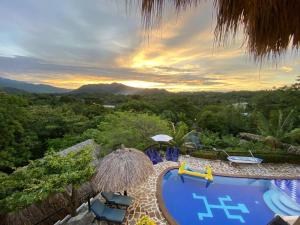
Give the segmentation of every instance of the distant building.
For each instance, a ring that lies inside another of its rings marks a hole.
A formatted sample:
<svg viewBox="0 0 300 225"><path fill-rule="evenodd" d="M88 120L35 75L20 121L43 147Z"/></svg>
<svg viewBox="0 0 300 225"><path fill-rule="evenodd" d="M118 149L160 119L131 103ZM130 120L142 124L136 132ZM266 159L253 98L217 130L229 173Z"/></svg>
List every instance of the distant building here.
<svg viewBox="0 0 300 225"><path fill-rule="evenodd" d="M104 108L109 108L113 109L117 106L113 105L103 105Z"/></svg>
<svg viewBox="0 0 300 225"><path fill-rule="evenodd" d="M241 109L245 110L247 108L248 104L247 102L243 102L239 103L236 103L232 104L233 107L237 109Z"/></svg>

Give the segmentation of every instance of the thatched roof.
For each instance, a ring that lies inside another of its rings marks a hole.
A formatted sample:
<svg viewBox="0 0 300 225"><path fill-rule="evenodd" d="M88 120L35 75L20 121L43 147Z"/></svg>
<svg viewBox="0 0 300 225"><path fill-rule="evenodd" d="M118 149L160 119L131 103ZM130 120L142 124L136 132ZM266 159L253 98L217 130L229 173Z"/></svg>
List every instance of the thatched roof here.
<svg viewBox="0 0 300 225"><path fill-rule="evenodd" d="M216 39L219 43L223 43L229 35L235 35L236 31L240 28L244 29L246 45L249 53L257 59L261 59L265 57L277 57L283 55L290 44L293 49L298 49L300 42L300 0L214 0L214 5L217 12L217 24L215 30L215 35ZM154 21L160 20L162 16L163 8L166 3L173 5L178 12L197 5L202 1L200 0L142 0L141 7L144 23L147 27L151 27ZM132 0L138 4L140 2Z"/></svg>
<svg viewBox="0 0 300 225"><path fill-rule="evenodd" d="M150 174L154 172L152 163L146 155L142 152L138 150L130 148L123 148L115 151L104 157L97 169L97 172L92 181L98 191L111 191L115 192L127 190L142 183L146 181Z"/></svg>

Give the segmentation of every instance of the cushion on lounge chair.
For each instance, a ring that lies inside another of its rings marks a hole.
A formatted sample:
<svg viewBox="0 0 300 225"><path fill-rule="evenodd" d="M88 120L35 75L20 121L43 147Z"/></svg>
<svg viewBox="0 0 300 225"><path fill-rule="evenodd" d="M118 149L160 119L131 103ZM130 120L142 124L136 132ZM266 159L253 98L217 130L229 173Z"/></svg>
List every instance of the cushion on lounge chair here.
<svg viewBox="0 0 300 225"><path fill-rule="evenodd" d="M95 215L97 219L101 219L100 218L104 211L105 207L106 206L102 203L98 200L98 199L94 201L91 206L91 210Z"/></svg>
<svg viewBox="0 0 300 225"><path fill-rule="evenodd" d="M123 221L125 217L126 211L121 209L106 208L104 212L104 216L105 220L113 222L120 223L120 225Z"/></svg>
<svg viewBox="0 0 300 225"><path fill-rule="evenodd" d="M112 192L101 192L102 197L106 200L109 201L114 197L114 193Z"/></svg>
<svg viewBox="0 0 300 225"><path fill-rule="evenodd" d="M102 192L101 194L105 200L109 203L118 205L129 206L132 204L133 198L129 196L125 196L118 194L116 194L112 192Z"/></svg>
<svg viewBox="0 0 300 225"><path fill-rule="evenodd" d="M96 199L91 206L91 211L94 213L97 220L102 220L111 222L120 223L120 225L123 221L124 220L126 211L121 209L113 209L106 206L98 199Z"/></svg>

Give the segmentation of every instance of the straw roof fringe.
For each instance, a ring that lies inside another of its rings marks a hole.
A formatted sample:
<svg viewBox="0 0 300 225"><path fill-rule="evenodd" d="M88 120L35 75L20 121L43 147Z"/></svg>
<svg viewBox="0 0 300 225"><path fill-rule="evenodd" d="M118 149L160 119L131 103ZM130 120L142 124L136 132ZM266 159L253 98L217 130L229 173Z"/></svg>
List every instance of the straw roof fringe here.
<svg viewBox="0 0 300 225"><path fill-rule="evenodd" d="M300 42L300 0L214 0L214 6L217 12L217 24L215 30L215 39L219 44L224 43L229 36L234 36L239 28L243 29L245 36L245 41L248 51L256 60L260 60L264 58L277 58L284 54L290 45L294 50L298 50ZM173 5L177 12L196 6L202 1L200 0L142 0L141 5L140 4L144 24L146 28L151 28L156 22L161 20L164 5ZM135 2L140 5L139 1L131 0Z"/></svg>
<svg viewBox="0 0 300 225"><path fill-rule="evenodd" d="M34 204L31 205L22 210L0 215L1 225L30 225L35 224L40 221L44 218L55 212L59 209L63 208L65 209L56 214L51 217L52 221L50 219L41 223L44 225L52 225L54 221L63 219L67 214L70 214L70 208L69 210L70 202L70 196L65 192L63 193L58 193L51 196L43 202ZM86 201L85 195L88 193L94 195L93 188L90 182L87 182L80 187L77 192L78 201L78 205L77 207L81 204Z"/></svg>
<svg viewBox="0 0 300 225"><path fill-rule="evenodd" d="M140 184L146 181L149 175L153 173L154 169L152 163L146 155L142 152L138 150L130 148L123 148L125 149L120 149L113 152L103 158L92 181L97 191L106 191L121 192L127 190Z"/></svg>

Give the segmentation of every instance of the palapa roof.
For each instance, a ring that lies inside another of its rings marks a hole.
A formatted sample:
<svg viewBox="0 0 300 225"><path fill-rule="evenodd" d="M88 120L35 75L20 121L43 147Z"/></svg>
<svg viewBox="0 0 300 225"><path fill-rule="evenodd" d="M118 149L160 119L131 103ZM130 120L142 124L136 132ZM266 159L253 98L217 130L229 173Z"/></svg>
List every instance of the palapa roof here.
<svg viewBox="0 0 300 225"><path fill-rule="evenodd" d="M300 42L300 0L214 0L214 6L216 10L217 20L217 24L215 30L215 39L219 44L224 42L229 35L234 36L239 28L244 29L245 39L245 43L249 52L256 60L260 60L264 58L274 57L276 58L285 53L289 45L294 49L298 50ZM162 17L163 7L167 3L175 8L177 12L199 5L204 0L143 0L141 1L131 0L137 4L140 4L144 23L146 27L150 27Z"/></svg>
<svg viewBox="0 0 300 225"><path fill-rule="evenodd" d="M125 148L116 150L104 157L97 169L96 175L94 177L92 181L97 191L111 191L115 192L127 190L140 184L146 181L150 174L152 174L154 171L153 165L149 158L142 152L138 150L131 148Z"/></svg>

